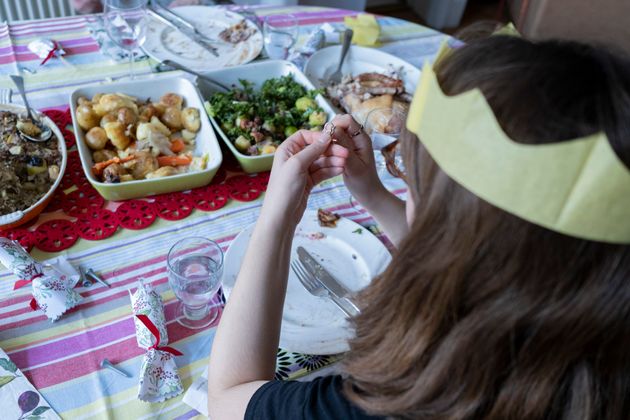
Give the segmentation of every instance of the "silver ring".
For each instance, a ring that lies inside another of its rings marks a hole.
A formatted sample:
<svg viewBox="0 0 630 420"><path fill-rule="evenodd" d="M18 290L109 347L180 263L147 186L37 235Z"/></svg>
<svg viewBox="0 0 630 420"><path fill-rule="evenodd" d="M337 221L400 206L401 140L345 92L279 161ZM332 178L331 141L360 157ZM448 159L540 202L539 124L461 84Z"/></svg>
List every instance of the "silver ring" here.
<svg viewBox="0 0 630 420"><path fill-rule="evenodd" d="M355 137L359 135L363 130L363 126L361 123L359 129L355 132L351 134L351 137Z"/></svg>
<svg viewBox="0 0 630 420"><path fill-rule="evenodd" d="M329 125L329 134L331 138L334 134L334 130L335 132L336 127L332 121L330 121L326 124Z"/></svg>

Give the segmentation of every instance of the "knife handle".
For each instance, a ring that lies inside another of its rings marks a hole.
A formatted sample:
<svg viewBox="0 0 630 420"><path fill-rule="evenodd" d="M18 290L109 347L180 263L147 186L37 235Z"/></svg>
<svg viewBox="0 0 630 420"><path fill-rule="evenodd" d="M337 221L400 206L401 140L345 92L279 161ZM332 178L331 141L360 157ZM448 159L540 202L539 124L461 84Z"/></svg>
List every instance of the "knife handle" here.
<svg viewBox="0 0 630 420"><path fill-rule="evenodd" d="M329 295L331 299L348 317L352 317L358 315L360 312L357 306L347 298L342 298L338 297L331 293Z"/></svg>

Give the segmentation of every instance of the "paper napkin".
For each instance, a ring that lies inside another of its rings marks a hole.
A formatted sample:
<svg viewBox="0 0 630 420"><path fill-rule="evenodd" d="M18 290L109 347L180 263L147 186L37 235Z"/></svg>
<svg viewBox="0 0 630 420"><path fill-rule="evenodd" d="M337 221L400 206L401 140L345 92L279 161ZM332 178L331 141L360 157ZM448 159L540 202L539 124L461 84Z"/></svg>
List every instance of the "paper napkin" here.
<svg viewBox="0 0 630 420"><path fill-rule="evenodd" d="M79 279L79 275L65 259L59 258L51 264L46 267L32 258L18 242L0 237L0 263L15 274L20 279L15 284L14 289L31 284L33 297L31 304L32 309L40 309L53 321L57 319L68 310L76 306L82 299L81 295L73 289Z"/></svg>
<svg viewBox="0 0 630 420"><path fill-rule="evenodd" d="M374 16L370 14L359 14L355 18L348 16L344 18L344 23L354 32L352 40L353 43L364 46L372 46L376 45L380 32L380 28Z"/></svg>
<svg viewBox="0 0 630 420"><path fill-rule="evenodd" d="M151 286L139 281L137 290L130 293L138 346L147 350L141 366L138 399L147 402L160 402L178 395L183 392L183 386L176 367L174 357L183 354L168 345L168 338L164 314L163 303L159 295Z"/></svg>
<svg viewBox="0 0 630 420"><path fill-rule="evenodd" d="M2 419L19 419L56 420L60 418L39 393L25 377L22 373L1 348L0 350L0 406L2 410L0 416Z"/></svg>

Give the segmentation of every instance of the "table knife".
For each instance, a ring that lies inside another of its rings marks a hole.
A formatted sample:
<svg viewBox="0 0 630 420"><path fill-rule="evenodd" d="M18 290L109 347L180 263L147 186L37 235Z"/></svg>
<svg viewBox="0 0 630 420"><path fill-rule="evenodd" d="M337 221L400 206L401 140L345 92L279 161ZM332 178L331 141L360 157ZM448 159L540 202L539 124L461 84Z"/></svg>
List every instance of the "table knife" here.
<svg viewBox="0 0 630 420"><path fill-rule="evenodd" d="M297 251L298 257L305 267L331 294L335 295L338 299L342 299L350 304L351 307L359 314L359 308L349 299L350 291L344 286L321 265L305 248L298 246Z"/></svg>
<svg viewBox="0 0 630 420"><path fill-rule="evenodd" d="M179 31L212 54L216 57L220 56L219 55L216 48L208 44L207 37L197 35L196 33L173 22L151 7L147 7L148 13L156 19L166 25Z"/></svg>
<svg viewBox="0 0 630 420"><path fill-rule="evenodd" d="M169 9L163 6L156 1L154 5L154 10L158 13L162 14L162 16L172 21L177 24L182 26L193 33L197 36L209 43L222 42L218 40L210 38L199 31L194 25L177 14Z"/></svg>

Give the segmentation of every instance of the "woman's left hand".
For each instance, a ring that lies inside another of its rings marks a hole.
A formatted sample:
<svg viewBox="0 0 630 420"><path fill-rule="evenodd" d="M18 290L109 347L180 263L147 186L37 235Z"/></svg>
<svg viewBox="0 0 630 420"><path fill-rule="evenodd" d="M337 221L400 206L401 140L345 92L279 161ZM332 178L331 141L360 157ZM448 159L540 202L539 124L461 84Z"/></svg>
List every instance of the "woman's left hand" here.
<svg viewBox="0 0 630 420"><path fill-rule="evenodd" d="M266 218L286 226L288 221L291 227L295 227L303 215L311 189L321 181L343 173L348 150L342 146L332 143L329 133L300 130L285 140L276 150L270 178L262 210Z"/></svg>

